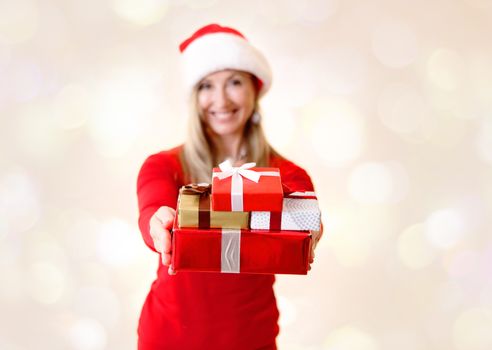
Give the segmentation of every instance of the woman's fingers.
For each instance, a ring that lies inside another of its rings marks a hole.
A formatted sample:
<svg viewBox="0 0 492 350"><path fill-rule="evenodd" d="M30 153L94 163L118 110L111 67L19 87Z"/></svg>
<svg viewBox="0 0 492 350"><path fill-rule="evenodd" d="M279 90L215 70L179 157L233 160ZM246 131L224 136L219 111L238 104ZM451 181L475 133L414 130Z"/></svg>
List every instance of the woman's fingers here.
<svg viewBox="0 0 492 350"><path fill-rule="evenodd" d="M321 231L311 231L311 232L313 236L313 243L315 249L320 239L322 234Z"/></svg>
<svg viewBox="0 0 492 350"><path fill-rule="evenodd" d="M314 261L315 257L315 250L317 245L319 241L323 235L323 225L324 224L320 223L320 230L318 231L311 231L313 242L312 247L311 245L310 260L309 270L311 270L311 265Z"/></svg>
<svg viewBox="0 0 492 350"><path fill-rule="evenodd" d="M162 256L162 262L165 266L170 265L172 248L171 243L171 235L169 230L163 228L162 224L158 222L158 224L151 226L151 231L153 232L151 235L153 239L155 248Z"/></svg>
<svg viewBox="0 0 492 350"><path fill-rule="evenodd" d="M163 253L161 254L162 258L162 264L166 266L170 266L171 264L172 251L171 238L169 231L168 230L167 235L164 236L163 245Z"/></svg>
<svg viewBox="0 0 492 350"><path fill-rule="evenodd" d="M166 266L170 266L171 264L171 253L163 253L162 255L161 253L162 263L162 264Z"/></svg>
<svg viewBox="0 0 492 350"><path fill-rule="evenodd" d="M172 225L174 221L175 215L176 215L175 210L169 207L160 207L154 215L161 223L164 227L164 228L168 229L172 228Z"/></svg>
<svg viewBox="0 0 492 350"><path fill-rule="evenodd" d="M313 263L314 261L315 255L314 248L311 249L310 259L310 263Z"/></svg>
<svg viewBox="0 0 492 350"><path fill-rule="evenodd" d="M321 231L310 231L312 235L312 242L310 252L309 261L309 265L308 270L311 270L311 264L314 263L315 255L315 249L318 243L318 242L322 235L322 229L321 227Z"/></svg>
<svg viewBox="0 0 492 350"><path fill-rule="evenodd" d="M163 239L165 235L165 230L159 220L154 216L153 216L150 221L150 234L152 238L154 243L154 248L160 253L164 252L163 251Z"/></svg>
<svg viewBox="0 0 492 350"><path fill-rule="evenodd" d="M171 265L172 247L172 242L170 230L169 230L172 226L175 216L175 210L171 208L167 207L160 207L156 212L150 219L150 233L153 240L155 249L161 254L161 259L163 264L167 266Z"/></svg>

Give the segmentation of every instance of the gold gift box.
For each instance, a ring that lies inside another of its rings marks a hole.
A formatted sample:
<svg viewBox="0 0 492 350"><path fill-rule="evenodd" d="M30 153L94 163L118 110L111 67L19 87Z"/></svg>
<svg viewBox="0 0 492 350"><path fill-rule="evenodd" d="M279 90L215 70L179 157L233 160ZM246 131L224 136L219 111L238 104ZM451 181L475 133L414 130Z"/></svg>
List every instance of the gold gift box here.
<svg viewBox="0 0 492 350"><path fill-rule="evenodd" d="M210 211L210 185L199 184L199 185L192 184L181 187L178 202L178 225L181 229L182 227L193 228L228 228L233 229L248 228L249 224L249 212Z"/></svg>

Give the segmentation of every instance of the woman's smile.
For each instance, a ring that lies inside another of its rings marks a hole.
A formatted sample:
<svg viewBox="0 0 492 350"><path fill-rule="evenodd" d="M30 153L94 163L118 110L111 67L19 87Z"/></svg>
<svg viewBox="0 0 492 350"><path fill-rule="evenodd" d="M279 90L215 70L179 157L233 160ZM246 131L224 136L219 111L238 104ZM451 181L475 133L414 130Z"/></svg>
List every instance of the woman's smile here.
<svg viewBox="0 0 492 350"><path fill-rule="evenodd" d="M221 121L226 121L234 117L238 109L233 109L235 110L223 111L211 111L210 114L218 120Z"/></svg>

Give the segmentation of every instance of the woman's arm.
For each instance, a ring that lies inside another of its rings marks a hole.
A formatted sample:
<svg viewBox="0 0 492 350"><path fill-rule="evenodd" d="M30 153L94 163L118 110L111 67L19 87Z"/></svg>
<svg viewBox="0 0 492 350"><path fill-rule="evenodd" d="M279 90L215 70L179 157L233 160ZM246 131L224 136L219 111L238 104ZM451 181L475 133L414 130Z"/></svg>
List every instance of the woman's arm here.
<svg viewBox="0 0 492 350"><path fill-rule="evenodd" d="M148 157L142 166L139 173L137 181L137 193L139 209L139 226L144 241L149 248L157 252L162 252L162 244L157 236L162 235L162 230L158 229L158 221L162 228L168 230L172 225L172 220L169 224L170 216L174 217L174 211L177 202L179 183L179 163L170 155L163 152ZM161 207L168 207L170 210L165 209L158 212ZM151 223L153 228L151 233ZM157 242L154 237L157 237Z"/></svg>

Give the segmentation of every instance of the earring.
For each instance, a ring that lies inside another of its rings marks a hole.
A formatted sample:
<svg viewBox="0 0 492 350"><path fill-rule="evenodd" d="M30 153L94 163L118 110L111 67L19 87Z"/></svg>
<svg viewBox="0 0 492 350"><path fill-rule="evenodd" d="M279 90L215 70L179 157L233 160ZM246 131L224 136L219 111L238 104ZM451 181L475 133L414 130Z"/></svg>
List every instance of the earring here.
<svg viewBox="0 0 492 350"><path fill-rule="evenodd" d="M255 124L259 124L261 120L261 114L257 111L255 111L252 116L251 119L252 119L252 123Z"/></svg>

